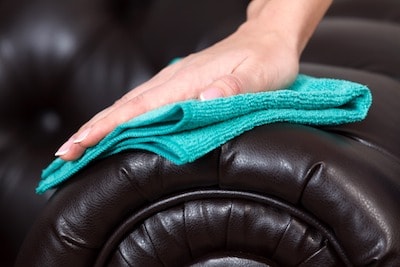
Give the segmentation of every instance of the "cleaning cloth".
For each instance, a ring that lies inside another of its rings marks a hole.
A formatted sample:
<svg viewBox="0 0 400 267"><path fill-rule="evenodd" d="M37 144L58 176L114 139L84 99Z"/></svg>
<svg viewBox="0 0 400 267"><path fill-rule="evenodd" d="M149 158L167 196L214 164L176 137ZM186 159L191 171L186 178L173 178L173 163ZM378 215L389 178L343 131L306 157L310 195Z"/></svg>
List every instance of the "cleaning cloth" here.
<svg viewBox="0 0 400 267"><path fill-rule="evenodd" d="M64 161L57 157L42 173L42 178L36 190L40 194L51 188L55 187L86 166L91 161L102 158L130 149L142 149L156 153L177 164L184 164L195 160L244 132L261 125L277 122L286 122L310 125L334 125L359 121L365 118L371 103L372 99L369 89L364 85L344 80L321 78L317 78L300 74L292 85L287 89L266 92L242 94L230 97L206 101L194 100L189 100L168 105L141 115L119 126L95 146L88 148L82 157L74 161Z"/></svg>

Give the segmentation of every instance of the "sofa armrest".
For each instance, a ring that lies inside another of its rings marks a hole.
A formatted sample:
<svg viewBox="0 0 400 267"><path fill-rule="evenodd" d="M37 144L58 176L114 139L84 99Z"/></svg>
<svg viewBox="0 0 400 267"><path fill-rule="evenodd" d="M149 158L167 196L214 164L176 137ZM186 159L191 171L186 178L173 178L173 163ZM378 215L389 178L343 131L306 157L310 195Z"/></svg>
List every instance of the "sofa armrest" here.
<svg viewBox="0 0 400 267"><path fill-rule="evenodd" d="M53 196L31 230L20 252L16 266L108 266L243 266L247 264L252 266L396 266L400 264L399 202L400 198L400 118L399 114L400 82L382 75L331 66L304 64L301 71L308 74L349 79L369 85L373 95L373 104L367 119L361 122L332 127L311 127L303 125L279 123L258 127L236 138L191 164L177 166L158 156L144 151L129 151L93 163L64 184Z"/></svg>

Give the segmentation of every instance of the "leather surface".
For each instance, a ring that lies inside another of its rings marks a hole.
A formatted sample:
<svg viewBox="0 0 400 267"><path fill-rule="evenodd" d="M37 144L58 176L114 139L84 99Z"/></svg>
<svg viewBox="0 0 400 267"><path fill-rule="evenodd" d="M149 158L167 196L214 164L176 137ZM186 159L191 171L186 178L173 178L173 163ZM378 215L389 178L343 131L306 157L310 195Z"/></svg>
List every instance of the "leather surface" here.
<svg viewBox="0 0 400 267"><path fill-rule="evenodd" d="M392 128L400 122L398 116L395 121L375 120L381 113L379 102L383 101L392 112L398 109L396 101L389 101L400 97L400 84L385 76L347 69L305 64L302 70L313 75L348 77L370 85L375 100L368 118L364 122L334 127L316 128L281 123L259 127L246 133L192 164L176 166L151 153L134 151L111 157L89 167L70 180L49 202L27 239L18 267L30 262L60 266L86 266L92 264L118 266L184 266L211 258L213 262L231 262L230 253L242 252L247 256L235 260L280 266L374 266L396 266L399 262L400 237L397 230L399 209L399 139L391 135ZM385 148L378 140L384 140L393 146ZM379 131L363 131L372 128L379 127Z"/></svg>
<svg viewBox="0 0 400 267"><path fill-rule="evenodd" d="M320 76L337 77L365 83L372 89L374 100L370 114L364 122L334 127L313 128L302 125L276 124L257 128L239 137L192 164L177 167L150 153L134 151L106 159L84 170L54 195L37 196L33 193L42 168L49 163L56 148L88 118L117 99L129 89L151 77L174 57L187 55L211 44L233 31L244 20L247 1L211 0L196 2L178 0L148 1L85 1L18 0L0 2L0 211L1 266L12 266L16 255L20 249L18 266L87 266L96 262L130 267L140 260L170 263L174 259L187 266L342 266L346 264L358 266L399 266L400 242L396 228L399 224L400 170L399 68L400 64L400 8L397 0L336 0L302 55L302 72ZM150 211L136 223L128 224L145 211Z"/></svg>

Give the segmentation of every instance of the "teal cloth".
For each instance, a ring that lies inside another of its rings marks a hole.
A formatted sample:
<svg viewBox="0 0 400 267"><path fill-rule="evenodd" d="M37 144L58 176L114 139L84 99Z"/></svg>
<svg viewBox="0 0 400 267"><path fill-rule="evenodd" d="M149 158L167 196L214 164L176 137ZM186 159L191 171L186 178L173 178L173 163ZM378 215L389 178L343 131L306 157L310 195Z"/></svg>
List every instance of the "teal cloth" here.
<svg viewBox="0 0 400 267"><path fill-rule="evenodd" d="M55 159L42 173L42 178L36 190L40 194L51 188L55 187L83 168L93 160L106 157L130 149L143 149L156 153L177 164L183 164L193 161L225 143L236 136L257 126L277 122L287 122L310 125L334 125L359 121L365 118L372 101L371 93L366 86L348 81L335 79L319 78L303 75L299 75L293 84L287 89L267 92L243 94L230 97L206 101L190 100L165 106L137 117L119 126L94 147L88 148L83 156L77 160L66 162L59 158Z"/></svg>

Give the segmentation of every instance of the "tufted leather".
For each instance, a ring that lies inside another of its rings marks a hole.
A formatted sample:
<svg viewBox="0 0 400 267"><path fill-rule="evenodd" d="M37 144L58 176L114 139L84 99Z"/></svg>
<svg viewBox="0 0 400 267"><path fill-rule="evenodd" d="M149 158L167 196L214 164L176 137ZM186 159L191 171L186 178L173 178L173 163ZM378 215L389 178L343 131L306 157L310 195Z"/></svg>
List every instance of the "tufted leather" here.
<svg viewBox="0 0 400 267"><path fill-rule="evenodd" d="M396 266L399 262L400 237L397 230L400 198L398 180L400 174L398 130L399 117L383 120L381 103L392 111L396 110L400 89L400 83L384 76L340 68L304 65L303 71L315 75L331 75L337 77L351 77L355 80L370 84L375 98L369 117L361 123L321 129L283 123L260 127L246 133L192 164L177 166L151 153L138 151L127 152L101 161L81 172L72 179L51 199L27 240L18 267L30 262L58 266L86 266L96 263L100 266L184 266L209 263L218 266L230 266L232 257L241 264L250 260L249 266L369 266ZM363 131L377 127L378 131Z"/></svg>
<svg viewBox="0 0 400 267"><path fill-rule="evenodd" d="M216 4L209 0L195 7L185 1L102 1L86 0L82 1L18 0L16 1L0 1L0 121L0 163L1 201L0 208L2 215L0 221L2 226L0 234L2 250L5 258L15 254L36 215L50 195L39 197L34 192L41 170L52 160L52 156L59 145L83 123L100 110L109 105L129 89L151 77L174 57L185 55L200 45L205 32L220 20L232 29L231 24L223 22L219 11L225 6L229 6L224 20L232 21L228 14L239 14L232 17L236 20L242 20L247 1L239 1L234 5L229 5L227 0ZM193 21L192 26L186 24L189 19ZM210 14L204 19L203 13ZM205 12L213 9L212 13Z"/></svg>
<svg viewBox="0 0 400 267"><path fill-rule="evenodd" d="M84 266L108 264L112 266L254 266L398 266L400 259L400 237L397 228L399 224L400 173L399 112L400 86L399 81L400 8L397 0L374 1L360 0L336 0L303 55L302 73L350 79L369 85L373 92L374 102L368 118L361 123L334 127L314 128L300 125L278 124L259 127L239 137L192 164L177 167L150 152L134 151L114 156L96 163L78 174L53 195L35 196L34 189L42 169L50 160L54 151L63 140L92 115L115 100L132 87L149 78L176 56L183 56L213 43L235 29L244 18L247 1L209 0L197 3L177 0L149 1L81 1L20 0L0 2L0 132L1 230L2 266L11 266L22 241L30 230L20 251L17 266Z"/></svg>

